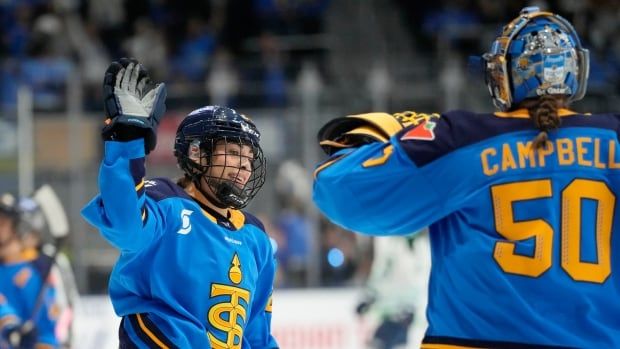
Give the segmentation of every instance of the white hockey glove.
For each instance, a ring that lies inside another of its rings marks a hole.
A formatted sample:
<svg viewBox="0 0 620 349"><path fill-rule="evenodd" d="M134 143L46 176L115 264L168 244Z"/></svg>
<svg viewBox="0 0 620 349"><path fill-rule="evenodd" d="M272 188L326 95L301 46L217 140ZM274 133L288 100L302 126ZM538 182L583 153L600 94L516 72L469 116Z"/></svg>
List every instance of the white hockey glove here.
<svg viewBox="0 0 620 349"><path fill-rule="evenodd" d="M144 137L145 143L145 153L147 154L156 147L156 130L165 111L166 88L164 83L153 84L147 72L135 59L122 58L119 62L112 62L105 74L103 86L104 97L105 125L102 131L103 140L128 141Z"/></svg>

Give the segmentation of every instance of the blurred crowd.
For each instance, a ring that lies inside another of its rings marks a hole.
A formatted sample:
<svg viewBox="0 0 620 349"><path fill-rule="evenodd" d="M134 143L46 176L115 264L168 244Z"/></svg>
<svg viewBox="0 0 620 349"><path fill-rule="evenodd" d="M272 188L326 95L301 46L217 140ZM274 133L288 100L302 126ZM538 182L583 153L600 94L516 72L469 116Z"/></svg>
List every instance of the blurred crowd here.
<svg viewBox="0 0 620 349"><path fill-rule="evenodd" d="M81 80L84 110L98 113L101 109L101 82L103 74L110 61L121 56L137 57L148 67L153 78L169 85L168 109L190 110L197 105L220 104L241 108L286 108L292 104L291 87L299 76L305 61L314 63L327 81L336 72L329 69L329 52L348 37L330 32L326 15L334 2L327 0L213 0L193 1L147 0L0 0L0 112L3 117L14 117L19 86L26 85L32 89L36 111L62 111L66 109L66 83L75 76ZM442 0L431 2L393 0L390 6L397 6L416 54L431 58L485 53L501 22L506 23L525 5L537 5L563 15L574 24L591 55L589 95L620 95L620 6L613 0L554 0L540 1ZM348 232L327 222L310 209L308 172L294 164L283 163L271 169L270 176L277 177L278 210L264 219L278 247L277 254L280 265L279 286L284 287L308 286L314 278L309 273L314 270L321 286L344 286L362 283L369 270L372 259L372 240ZM337 20L347 21L346 15L340 13ZM386 5L382 0L376 0L376 6ZM352 1L350 5L353 9L360 4ZM319 231L319 240L310 235Z"/></svg>
<svg viewBox="0 0 620 349"><path fill-rule="evenodd" d="M34 89L36 107L41 110L61 110L64 102L62 91L72 72L78 71L83 81L86 109L100 110L99 95L102 74L112 58L124 56L138 57L150 70L155 79L163 80L170 84L170 102L182 104L209 95L213 98L223 95L231 100L217 102L236 105L267 106L284 106L287 102L287 83L296 75L301 59L321 59L321 49L312 44L286 49L287 55L282 55L283 37L311 38L324 31L323 18L330 0L292 1L265 0L193 1L151 0L2 0L0 4L0 102L4 111L15 107L17 91L20 84L26 84Z"/></svg>
<svg viewBox="0 0 620 349"><path fill-rule="evenodd" d="M4 111L14 109L18 87L25 84L34 88L36 106L43 110L60 110L65 101L61 93L71 72L78 71L84 85L85 105L88 110L99 110L100 78L109 61L120 56L138 57L151 69L155 79L164 80L170 84L171 107L192 103L207 96L214 102L241 107L286 107L290 102L290 86L297 76L303 61L314 61L327 75L326 58L330 45L323 35L329 32L325 22L331 0L220 0L198 1L146 0L1 0L0 5L0 105ZM423 3L401 0L393 0L393 4L399 7L417 54L434 55L444 48L455 50L464 56L486 52L490 37L523 6L534 5L550 9L564 16L574 23L591 55L590 93L619 93L620 51L620 7L613 0L550 0L501 2L485 0L445 0Z"/></svg>
<svg viewBox="0 0 620 349"><path fill-rule="evenodd" d="M422 52L436 52L442 49L453 50L465 57L489 51L491 40L501 29L500 24L508 23L524 6L538 6L561 15L573 23L582 41L582 45L590 50L590 73L588 91L589 96L600 94L607 95L620 93L620 16L620 6L616 0L588 0L584 1L564 0L523 0L506 2L482 0L445 0L421 3L404 0L395 0L409 19L404 22L409 24L408 28L417 49Z"/></svg>

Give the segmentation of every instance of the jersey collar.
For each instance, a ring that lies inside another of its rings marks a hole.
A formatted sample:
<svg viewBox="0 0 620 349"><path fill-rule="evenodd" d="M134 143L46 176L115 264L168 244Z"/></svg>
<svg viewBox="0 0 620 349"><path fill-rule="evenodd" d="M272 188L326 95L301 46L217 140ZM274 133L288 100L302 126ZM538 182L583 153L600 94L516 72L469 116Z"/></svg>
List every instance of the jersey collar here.
<svg viewBox="0 0 620 349"><path fill-rule="evenodd" d="M225 227L231 230L238 230L244 225L245 221L245 216L240 210L228 209L225 217L203 203L200 199L202 196L196 189L193 184L190 184L185 190L200 207L203 214L206 217L212 222Z"/></svg>

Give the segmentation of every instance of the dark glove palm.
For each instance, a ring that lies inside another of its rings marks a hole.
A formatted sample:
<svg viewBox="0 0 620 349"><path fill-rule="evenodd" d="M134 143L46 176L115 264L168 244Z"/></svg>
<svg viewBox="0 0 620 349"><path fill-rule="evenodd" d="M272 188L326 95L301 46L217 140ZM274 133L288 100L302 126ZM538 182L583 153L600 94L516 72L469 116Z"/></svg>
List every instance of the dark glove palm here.
<svg viewBox="0 0 620 349"><path fill-rule="evenodd" d="M104 108L106 116L106 124L102 131L103 140L128 141L144 137L145 143L145 153L147 154L156 147L156 130L165 111L166 88L164 83L155 84L151 83L148 73L137 61L123 58L118 62L113 62L108 68L106 72L103 85L104 95Z"/></svg>
<svg viewBox="0 0 620 349"><path fill-rule="evenodd" d="M9 326L3 330L2 335L4 340L10 344L10 348L15 349L34 349L37 343L38 335L35 327L29 326Z"/></svg>

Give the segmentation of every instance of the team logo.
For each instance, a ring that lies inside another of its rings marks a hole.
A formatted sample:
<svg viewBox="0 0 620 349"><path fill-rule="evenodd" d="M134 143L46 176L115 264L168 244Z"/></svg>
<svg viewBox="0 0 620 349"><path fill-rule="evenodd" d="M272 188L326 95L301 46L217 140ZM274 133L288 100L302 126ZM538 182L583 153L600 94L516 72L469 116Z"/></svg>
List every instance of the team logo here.
<svg viewBox="0 0 620 349"><path fill-rule="evenodd" d="M191 232L192 228L190 220L190 215L194 213L193 212L192 210L184 209L181 212L181 218L182 224L181 228L177 231L178 234L185 235L189 234Z"/></svg>
<svg viewBox="0 0 620 349"><path fill-rule="evenodd" d="M188 157L192 160L198 162L200 161L201 152L200 145L200 140L194 140L190 143L188 151Z"/></svg>
<svg viewBox="0 0 620 349"><path fill-rule="evenodd" d="M243 329L245 325L250 299L250 292L237 286L243 278L242 271L242 266L238 256L235 252L231 260L228 274L230 281L235 285L217 284L212 284L210 297L221 297L223 300L210 308L208 314L208 321L217 331L209 331L207 334L210 340L211 347L215 349L238 349L242 348Z"/></svg>
<svg viewBox="0 0 620 349"><path fill-rule="evenodd" d="M401 137L401 140L422 140L431 141L435 139L434 129L437 123L430 120L426 120L424 121L408 131Z"/></svg>
<svg viewBox="0 0 620 349"><path fill-rule="evenodd" d="M157 182L154 180L144 180L144 186L147 187L153 187L157 185Z"/></svg>
<svg viewBox="0 0 620 349"><path fill-rule="evenodd" d="M416 125L406 132L401 138L401 140L434 140L435 138L434 130L436 126L436 120L440 118L440 115L436 113L419 113L411 111L399 113L394 114L394 117L405 126Z"/></svg>
<svg viewBox="0 0 620 349"><path fill-rule="evenodd" d="M229 269L229 278L234 284L238 284L241 282L242 278L241 265L237 254L235 253L231 262L231 265Z"/></svg>

